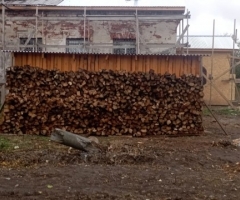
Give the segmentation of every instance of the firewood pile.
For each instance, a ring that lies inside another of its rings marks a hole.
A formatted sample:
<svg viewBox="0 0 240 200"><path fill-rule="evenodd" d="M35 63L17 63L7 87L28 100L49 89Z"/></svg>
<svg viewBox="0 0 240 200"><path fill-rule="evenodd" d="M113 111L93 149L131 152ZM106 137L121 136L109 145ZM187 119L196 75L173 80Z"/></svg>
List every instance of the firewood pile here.
<svg viewBox="0 0 240 200"><path fill-rule="evenodd" d="M1 127L1 132L8 133L21 133L26 134L49 135L54 128L61 128L74 133L81 134L100 135L104 136L111 135L128 135L139 136L169 134L174 135L183 134L188 135L199 134L203 131L201 111L202 107L203 90L200 78L192 75L184 75L177 79L175 75L168 74L160 75L151 70L147 73L139 72L129 72L105 70L98 72L92 72L84 70L80 70L76 72L62 72L55 70L45 70L28 66L23 67L12 67L7 73L7 79L9 91L4 109L4 121Z"/></svg>

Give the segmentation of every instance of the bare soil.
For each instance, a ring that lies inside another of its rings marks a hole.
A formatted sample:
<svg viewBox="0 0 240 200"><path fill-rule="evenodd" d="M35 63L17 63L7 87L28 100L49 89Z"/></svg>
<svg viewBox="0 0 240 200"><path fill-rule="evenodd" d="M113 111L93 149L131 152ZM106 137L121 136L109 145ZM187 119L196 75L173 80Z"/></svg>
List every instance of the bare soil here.
<svg viewBox="0 0 240 200"><path fill-rule="evenodd" d="M205 134L200 136L182 137L147 137L143 138L121 137L112 137L98 138L103 147L100 153L89 155L73 149L50 142L48 138L33 136L0 136L11 142L7 149L2 149L0 153L0 199L65 199L98 200L104 199L113 200L121 199L132 200L192 200L196 199L225 200L235 200L240 199L240 148L232 145L232 140L240 137L240 115L218 114L220 121L229 135L224 135L216 122L211 116L205 115L204 122Z"/></svg>

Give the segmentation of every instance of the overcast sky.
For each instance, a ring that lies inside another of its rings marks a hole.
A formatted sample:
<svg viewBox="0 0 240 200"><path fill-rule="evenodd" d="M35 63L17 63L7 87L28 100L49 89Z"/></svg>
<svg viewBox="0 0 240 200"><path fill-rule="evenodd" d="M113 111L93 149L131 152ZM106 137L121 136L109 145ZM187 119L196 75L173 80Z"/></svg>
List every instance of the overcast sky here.
<svg viewBox="0 0 240 200"><path fill-rule="evenodd" d="M189 10L191 14L191 18L189 21L190 26L189 30L189 34L194 35L212 35L213 31L213 21L215 18L215 34L218 35L229 34L233 34L234 26L234 19L236 19L237 23L236 29L240 30L240 0L166 0L138 0L138 6L184 6ZM65 0L59 5L64 5L93 6L134 6L134 1L116 0Z"/></svg>

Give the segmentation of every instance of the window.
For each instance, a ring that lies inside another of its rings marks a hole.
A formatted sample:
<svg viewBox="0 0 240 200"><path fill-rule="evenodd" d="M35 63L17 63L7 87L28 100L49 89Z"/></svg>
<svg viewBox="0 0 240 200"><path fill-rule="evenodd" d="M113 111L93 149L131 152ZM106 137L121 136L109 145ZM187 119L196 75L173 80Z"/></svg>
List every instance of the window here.
<svg viewBox="0 0 240 200"><path fill-rule="evenodd" d="M118 54L135 54L136 52L136 40L134 39L113 39L113 53Z"/></svg>
<svg viewBox="0 0 240 200"><path fill-rule="evenodd" d="M42 38L37 38L37 40L36 42L36 38L20 38L20 45L23 46L25 45L27 47L20 47L20 50L25 51L42 51L42 48L38 46L41 45L42 45Z"/></svg>
<svg viewBox="0 0 240 200"><path fill-rule="evenodd" d="M66 47L66 52L71 53L77 52L79 53L84 52L84 39L82 38L67 38L66 41L66 45L71 47L67 48Z"/></svg>

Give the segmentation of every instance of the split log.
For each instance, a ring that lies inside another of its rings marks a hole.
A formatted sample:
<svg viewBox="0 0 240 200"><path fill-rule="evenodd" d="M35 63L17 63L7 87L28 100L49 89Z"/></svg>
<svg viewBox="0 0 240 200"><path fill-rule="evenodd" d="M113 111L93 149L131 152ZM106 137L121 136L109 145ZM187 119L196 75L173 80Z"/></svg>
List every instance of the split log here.
<svg viewBox="0 0 240 200"><path fill-rule="evenodd" d="M58 129L56 128L52 133L50 139L55 142L71 147L87 152L99 151L97 150L99 150L94 144L93 140L89 139L85 137L80 136L64 130Z"/></svg>

